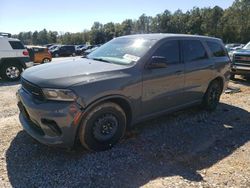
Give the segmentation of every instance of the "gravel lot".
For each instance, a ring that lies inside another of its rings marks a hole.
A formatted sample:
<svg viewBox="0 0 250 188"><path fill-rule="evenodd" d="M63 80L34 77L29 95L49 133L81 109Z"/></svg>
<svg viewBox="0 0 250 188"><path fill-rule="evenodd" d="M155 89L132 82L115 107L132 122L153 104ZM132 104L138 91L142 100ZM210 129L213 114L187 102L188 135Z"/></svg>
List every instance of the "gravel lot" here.
<svg viewBox="0 0 250 188"><path fill-rule="evenodd" d="M127 134L125 139L111 150L97 153L88 152L78 147L75 151L68 151L52 148L39 144L23 131L18 120L18 110L16 106L15 93L20 84L0 82L0 187L100 187L224 187L250 187L250 87L250 83L240 79L229 85L240 87L241 93L224 94L217 111L210 113L203 111L196 107L178 112L139 124L137 128Z"/></svg>

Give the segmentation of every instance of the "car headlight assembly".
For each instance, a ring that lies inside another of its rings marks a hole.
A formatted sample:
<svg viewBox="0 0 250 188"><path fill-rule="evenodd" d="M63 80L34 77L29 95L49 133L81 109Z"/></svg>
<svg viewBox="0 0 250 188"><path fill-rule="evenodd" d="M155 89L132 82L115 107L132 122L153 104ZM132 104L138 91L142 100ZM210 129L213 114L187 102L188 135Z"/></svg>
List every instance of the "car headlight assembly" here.
<svg viewBox="0 0 250 188"><path fill-rule="evenodd" d="M49 100L62 101L74 101L78 98L77 97L73 91L66 89L56 89L44 88L43 91L45 98Z"/></svg>

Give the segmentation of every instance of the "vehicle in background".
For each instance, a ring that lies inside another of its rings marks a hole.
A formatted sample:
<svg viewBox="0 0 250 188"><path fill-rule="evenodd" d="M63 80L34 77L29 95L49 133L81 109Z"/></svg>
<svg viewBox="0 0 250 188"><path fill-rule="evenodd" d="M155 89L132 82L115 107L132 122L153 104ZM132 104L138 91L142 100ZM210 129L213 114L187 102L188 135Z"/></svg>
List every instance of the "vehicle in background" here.
<svg viewBox="0 0 250 188"><path fill-rule="evenodd" d="M83 45L76 45L76 50L82 48L86 46L85 44Z"/></svg>
<svg viewBox="0 0 250 188"><path fill-rule="evenodd" d="M117 143L123 136L126 130L137 123L159 115L171 112L194 105L201 105L209 111L215 110L219 102L221 94L227 86L230 75L230 59L221 40L216 38L201 36L170 34L147 34L143 35L133 35L116 38L105 44L84 58L52 64L46 64L29 69L22 74L22 87L18 90L17 97L20 114L20 120L24 129L33 137L44 144L62 146L70 148L79 140L83 147L97 151L109 149Z"/></svg>
<svg viewBox="0 0 250 188"><path fill-rule="evenodd" d="M244 47L244 44L236 43L232 43L230 44L226 44L225 46L228 52L234 51L235 50L240 49Z"/></svg>
<svg viewBox="0 0 250 188"><path fill-rule="evenodd" d="M53 57L68 56L75 56L76 54L76 50L74 45L62 45L64 46L60 46L56 48L55 49L50 51Z"/></svg>
<svg viewBox="0 0 250 188"><path fill-rule="evenodd" d="M94 45L88 45L84 46L80 48L77 49L76 52L77 55L83 55L83 54L85 51L90 49L94 47Z"/></svg>
<svg viewBox="0 0 250 188"><path fill-rule="evenodd" d="M85 57L100 47L95 46L97 47L90 48L92 49L85 50L82 54L83 57Z"/></svg>
<svg viewBox="0 0 250 188"><path fill-rule="evenodd" d="M40 46L27 46L27 47L29 54L31 60L35 63L40 63L38 64L45 63L51 62L52 58L52 56L50 52L49 53L48 48Z"/></svg>
<svg viewBox="0 0 250 188"><path fill-rule="evenodd" d="M29 67L33 66L33 62L31 61L30 60L29 54L27 50L21 42L17 39L11 38L11 34L7 33L0 33L0 77L7 80L14 81L18 80L23 70Z"/></svg>
<svg viewBox="0 0 250 188"><path fill-rule="evenodd" d="M76 55L80 55L81 49L82 49L87 45L76 45Z"/></svg>
<svg viewBox="0 0 250 188"><path fill-rule="evenodd" d="M56 44L48 44L44 46L48 48L48 49L52 46Z"/></svg>
<svg viewBox="0 0 250 188"><path fill-rule="evenodd" d="M235 75L241 75L247 78L248 79L250 79L250 41L249 43L242 48L242 49L234 51L229 52L229 56L230 56L232 62L231 71L231 79L235 79Z"/></svg>
<svg viewBox="0 0 250 188"><path fill-rule="evenodd" d="M50 51L52 51L61 46L62 45L53 45L47 49Z"/></svg>
<svg viewBox="0 0 250 188"><path fill-rule="evenodd" d="M245 45L246 44L240 44L242 45L232 48L232 51L234 51L242 49Z"/></svg>

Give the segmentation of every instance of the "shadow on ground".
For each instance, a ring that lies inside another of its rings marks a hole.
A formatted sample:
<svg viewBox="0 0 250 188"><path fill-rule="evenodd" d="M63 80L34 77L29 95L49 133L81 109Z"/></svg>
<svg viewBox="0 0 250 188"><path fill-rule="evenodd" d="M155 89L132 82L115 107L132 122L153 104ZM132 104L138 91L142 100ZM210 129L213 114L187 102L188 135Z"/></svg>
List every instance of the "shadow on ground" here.
<svg viewBox="0 0 250 188"><path fill-rule="evenodd" d="M237 107L224 104L220 104L216 112L210 113L195 108L178 112L171 115L161 117L157 119L142 123L119 144L111 150L98 153L93 153L82 151L67 152L39 144L23 131L18 133L10 145L6 153L7 167L9 180L13 187L25 187L28 185L32 187L49 187L53 186L62 187L86 186L95 187L139 187L159 177L166 177L178 175L188 180L198 182L204 180L197 171L211 166L233 153L238 148L244 145L250 138L250 125L249 121L250 117L249 112Z"/></svg>
<svg viewBox="0 0 250 188"><path fill-rule="evenodd" d="M0 87L5 86L12 86L20 84L20 81L14 81L10 82L12 81L8 81L2 80L0 77Z"/></svg>
<svg viewBox="0 0 250 188"><path fill-rule="evenodd" d="M232 83L239 84L246 86L250 86L250 78L245 78L241 76L237 76L234 80L230 80Z"/></svg>

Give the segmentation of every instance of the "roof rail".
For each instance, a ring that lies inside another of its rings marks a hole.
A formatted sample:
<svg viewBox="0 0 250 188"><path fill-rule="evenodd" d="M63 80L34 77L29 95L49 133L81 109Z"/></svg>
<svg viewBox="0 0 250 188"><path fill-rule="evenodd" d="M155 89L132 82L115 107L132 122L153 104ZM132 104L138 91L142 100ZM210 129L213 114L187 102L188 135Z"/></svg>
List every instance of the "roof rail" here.
<svg viewBox="0 0 250 188"><path fill-rule="evenodd" d="M10 38L11 36L11 34L9 33L0 32L0 36L2 36Z"/></svg>

